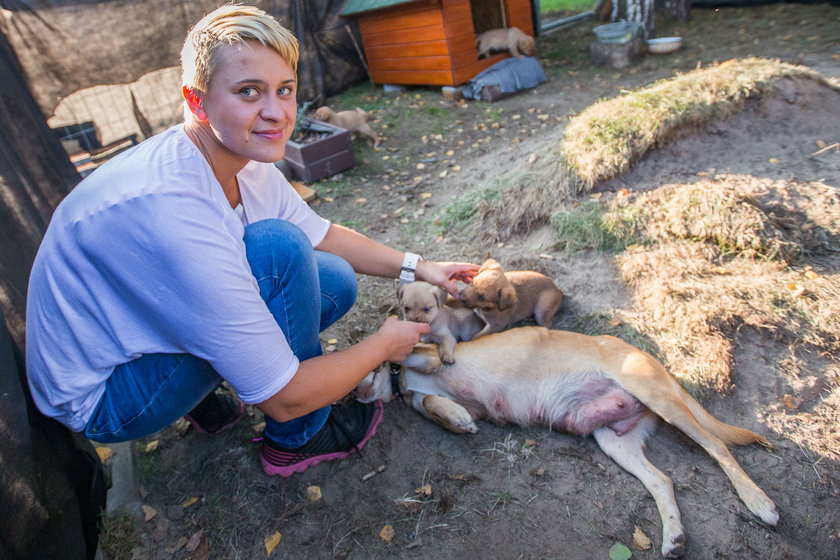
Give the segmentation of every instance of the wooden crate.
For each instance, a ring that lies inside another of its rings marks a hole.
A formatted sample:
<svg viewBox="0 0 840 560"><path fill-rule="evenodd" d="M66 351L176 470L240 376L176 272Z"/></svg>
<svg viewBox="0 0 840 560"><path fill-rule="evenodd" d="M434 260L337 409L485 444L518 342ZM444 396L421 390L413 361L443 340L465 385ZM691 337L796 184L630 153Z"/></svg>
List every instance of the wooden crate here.
<svg viewBox="0 0 840 560"><path fill-rule="evenodd" d="M317 125L332 129L333 133L310 143L301 144L291 140L287 142L284 159L290 166L295 178L306 183L311 183L352 168L355 164L352 142L349 130L319 121ZM304 119L305 123L311 119Z"/></svg>

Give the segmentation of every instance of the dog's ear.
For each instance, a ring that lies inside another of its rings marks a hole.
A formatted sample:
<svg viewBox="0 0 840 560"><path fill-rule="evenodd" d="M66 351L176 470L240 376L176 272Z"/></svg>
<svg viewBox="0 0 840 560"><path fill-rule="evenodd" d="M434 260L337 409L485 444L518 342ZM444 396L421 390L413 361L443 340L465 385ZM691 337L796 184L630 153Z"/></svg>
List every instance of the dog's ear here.
<svg viewBox="0 0 840 560"><path fill-rule="evenodd" d="M434 293L438 308L441 308L444 304L448 295L447 291L440 287L436 287Z"/></svg>
<svg viewBox="0 0 840 560"><path fill-rule="evenodd" d="M397 291L397 299L398 301L402 301L404 289L404 287L402 284L398 286Z"/></svg>
<svg viewBox="0 0 840 560"><path fill-rule="evenodd" d="M508 309L512 307L516 304L517 300L516 292L513 286L506 286L500 290L499 295L499 302L498 304L499 310L504 310Z"/></svg>
<svg viewBox="0 0 840 560"><path fill-rule="evenodd" d="M498 262L491 258L486 260L479 270L477 274L480 274L486 270L490 270L494 268L501 268Z"/></svg>

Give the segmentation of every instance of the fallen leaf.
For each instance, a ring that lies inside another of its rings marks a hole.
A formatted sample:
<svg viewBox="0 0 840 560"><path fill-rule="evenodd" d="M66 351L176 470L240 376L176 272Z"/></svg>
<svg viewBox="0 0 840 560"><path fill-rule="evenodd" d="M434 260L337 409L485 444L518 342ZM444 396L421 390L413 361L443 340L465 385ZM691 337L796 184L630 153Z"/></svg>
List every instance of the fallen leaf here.
<svg viewBox="0 0 840 560"><path fill-rule="evenodd" d="M432 493L432 488L430 484L427 484L415 490L415 494L421 494L426 496L430 496Z"/></svg>
<svg viewBox="0 0 840 560"><path fill-rule="evenodd" d="M628 196L629 194L629 190L625 187L623 188L621 188L618 192L619 196L624 197Z"/></svg>
<svg viewBox="0 0 840 560"><path fill-rule="evenodd" d="M787 288L791 293L791 297L799 297L804 293L805 289L803 286L796 284L787 284Z"/></svg>
<svg viewBox="0 0 840 560"><path fill-rule="evenodd" d="M307 486L307 496L308 500L312 502L319 501L322 497L321 489L320 486L315 485Z"/></svg>
<svg viewBox="0 0 840 560"><path fill-rule="evenodd" d="M807 278L811 279L815 279L819 277L817 273L812 270L807 270L804 274Z"/></svg>
<svg viewBox="0 0 840 560"><path fill-rule="evenodd" d="M327 342L329 344L336 344L338 343L338 339L334 338L330 338L332 339L328 339Z"/></svg>
<svg viewBox="0 0 840 560"><path fill-rule="evenodd" d="M796 410L802 404L803 400L802 399L790 394L784 394L783 400L785 407L789 410Z"/></svg>
<svg viewBox="0 0 840 560"><path fill-rule="evenodd" d="M154 518L158 514L157 510L150 506L143 504L145 505L141 505L141 510L144 514L144 521L148 521Z"/></svg>
<svg viewBox="0 0 840 560"><path fill-rule="evenodd" d="M446 177L448 173L448 170L444 170L439 173L439 177L442 178Z"/></svg>
<svg viewBox="0 0 840 560"><path fill-rule="evenodd" d="M382 540L389 543L392 542L395 535L395 529L390 525L384 525L380 531L379 535Z"/></svg>
<svg viewBox="0 0 840 560"><path fill-rule="evenodd" d="M633 539L633 543L638 549L643 550L648 550L652 547L652 543L650 539L638 526L634 526Z"/></svg>
<svg viewBox="0 0 840 560"><path fill-rule="evenodd" d="M416 169L420 170L425 169L426 165L423 163L419 163L417 164L416 165Z"/></svg>
<svg viewBox="0 0 840 560"><path fill-rule="evenodd" d="M632 557L632 553L629 548L625 545L621 543L616 543L609 549L609 556L610 560L628 560Z"/></svg>
<svg viewBox="0 0 840 560"><path fill-rule="evenodd" d="M715 274L721 275L725 275L729 274L729 272L725 267L721 266L715 266L710 269L711 272Z"/></svg>
<svg viewBox="0 0 840 560"><path fill-rule="evenodd" d="M528 163L533 163L537 160L537 156L535 153L531 153L528 159Z"/></svg>
<svg viewBox="0 0 840 560"><path fill-rule="evenodd" d="M367 199L363 197L360 197L356 199L355 202L359 204L363 204L367 202L368 201Z"/></svg>
<svg viewBox="0 0 840 560"><path fill-rule="evenodd" d="M185 536L181 536L178 540L169 547L163 550L168 554L172 555L173 554L182 548L187 544L188 540Z"/></svg>
<svg viewBox="0 0 840 560"><path fill-rule="evenodd" d="M182 504L183 509L184 508L188 508L198 502L198 498L196 497L191 497Z"/></svg>
<svg viewBox="0 0 840 560"><path fill-rule="evenodd" d="M264 538L264 545L267 555L271 555L276 547L282 540L282 536L280 532L276 532Z"/></svg>
<svg viewBox="0 0 840 560"><path fill-rule="evenodd" d="M198 547L200 543L203 536L203 531L196 531L190 538L186 546L186 550L189 552L194 552Z"/></svg>
<svg viewBox="0 0 840 560"><path fill-rule="evenodd" d="M779 162L778 158L772 157L768 159L769 164L770 163L772 163L774 164Z"/></svg>
<svg viewBox="0 0 840 560"><path fill-rule="evenodd" d="M206 537L202 535L199 545L192 557L191 560L209 560L210 556L209 541Z"/></svg>
<svg viewBox="0 0 840 560"><path fill-rule="evenodd" d="M421 194L421 198L423 199L427 199L432 197L433 195L434 194L430 192L426 192Z"/></svg>
<svg viewBox="0 0 840 560"><path fill-rule="evenodd" d="M252 426L252 430L258 433L260 433L264 431L265 427L265 423L266 422L262 421L255 424Z"/></svg>
<svg viewBox="0 0 840 560"><path fill-rule="evenodd" d="M103 446L99 447L96 447L96 452L100 459L100 461L104 463L106 461L114 455L114 451L108 447Z"/></svg>
<svg viewBox="0 0 840 560"><path fill-rule="evenodd" d="M541 115L537 115L537 118L544 121L549 119L550 117L550 115L546 114L539 114Z"/></svg>
<svg viewBox="0 0 840 560"><path fill-rule="evenodd" d="M819 149L823 149L824 148L828 145L827 144L825 141L821 140L816 140L816 144Z"/></svg>
<svg viewBox="0 0 840 560"><path fill-rule="evenodd" d="M148 453L154 452L158 447L160 442L158 441L160 440L154 440L150 442L145 446L145 452Z"/></svg>
<svg viewBox="0 0 840 560"><path fill-rule="evenodd" d="M621 325L622 323L621 319L617 317L613 317L606 322L611 326L616 327Z"/></svg>
<svg viewBox="0 0 840 560"><path fill-rule="evenodd" d="M696 173L697 176L704 176L704 177L709 175L709 173L705 171L701 171Z"/></svg>

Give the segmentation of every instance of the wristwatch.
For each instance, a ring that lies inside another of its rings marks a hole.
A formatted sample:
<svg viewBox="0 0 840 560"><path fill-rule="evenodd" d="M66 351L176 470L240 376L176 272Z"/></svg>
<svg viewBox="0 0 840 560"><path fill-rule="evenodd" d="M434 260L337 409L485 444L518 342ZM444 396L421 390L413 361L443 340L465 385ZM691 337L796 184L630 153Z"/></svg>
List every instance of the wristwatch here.
<svg viewBox="0 0 840 560"><path fill-rule="evenodd" d="M418 254L407 252L406 251L399 278L401 284L414 282L416 278L416 270L418 263L422 259Z"/></svg>

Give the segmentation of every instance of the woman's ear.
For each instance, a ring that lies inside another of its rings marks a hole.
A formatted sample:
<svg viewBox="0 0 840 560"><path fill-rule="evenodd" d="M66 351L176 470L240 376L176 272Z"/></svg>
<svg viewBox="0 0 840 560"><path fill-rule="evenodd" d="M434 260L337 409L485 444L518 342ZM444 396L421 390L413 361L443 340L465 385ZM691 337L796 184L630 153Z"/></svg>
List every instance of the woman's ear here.
<svg viewBox="0 0 840 560"><path fill-rule="evenodd" d="M182 88L182 93L189 110L198 121L203 122L207 120L207 115L202 106L200 94L194 89L184 85Z"/></svg>

